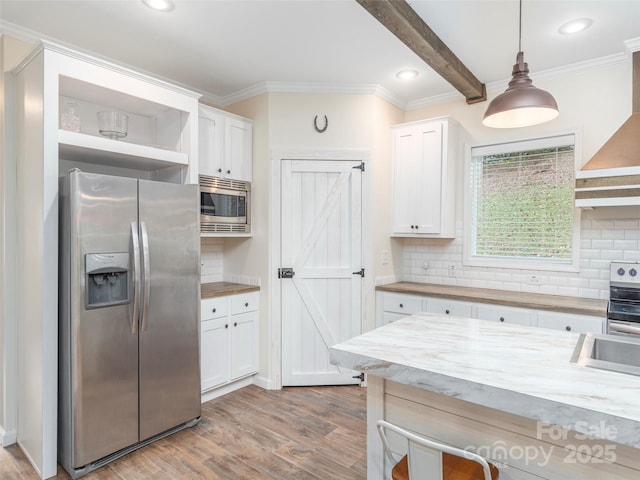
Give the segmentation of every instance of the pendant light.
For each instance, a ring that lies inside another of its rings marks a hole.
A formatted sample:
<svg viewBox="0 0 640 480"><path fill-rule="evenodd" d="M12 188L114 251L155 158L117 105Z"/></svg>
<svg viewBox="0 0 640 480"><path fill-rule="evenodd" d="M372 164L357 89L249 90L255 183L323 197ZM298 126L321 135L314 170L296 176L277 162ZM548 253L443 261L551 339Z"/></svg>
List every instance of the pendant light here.
<svg viewBox="0 0 640 480"><path fill-rule="evenodd" d="M529 76L528 64L524 62L524 55L521 48L522 26L522 0L520 0L519 27L519 51L517 55L516 63L513 67L512 78L506 91L493 99L486 110L482 123L486 126L494 128L512 128L529 126L539 124L553 119L559 115L556 101L551 94L534 86Z"/></svg>

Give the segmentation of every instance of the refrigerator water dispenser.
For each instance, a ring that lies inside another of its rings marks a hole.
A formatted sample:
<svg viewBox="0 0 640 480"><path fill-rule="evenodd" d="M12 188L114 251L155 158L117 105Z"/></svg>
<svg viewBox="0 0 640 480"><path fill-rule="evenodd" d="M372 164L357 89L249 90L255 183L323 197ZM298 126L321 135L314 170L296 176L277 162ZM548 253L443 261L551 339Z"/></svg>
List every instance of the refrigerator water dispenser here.
<svg viewBox="0 0 640 480"><path fill-rule="evenodd" d="M129 286L130 280L129 253L116 252L118 253L97 253L85 255L86 288L85 305L86 309L97 308L129 303Z"/></svg>

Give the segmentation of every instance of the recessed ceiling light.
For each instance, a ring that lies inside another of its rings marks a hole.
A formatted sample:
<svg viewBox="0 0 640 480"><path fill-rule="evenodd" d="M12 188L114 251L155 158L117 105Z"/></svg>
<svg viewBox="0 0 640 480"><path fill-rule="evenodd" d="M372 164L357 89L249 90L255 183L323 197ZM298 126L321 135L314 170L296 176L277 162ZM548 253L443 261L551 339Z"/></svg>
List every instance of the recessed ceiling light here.
<svg viewBox="0 0 640 480"><path fill-rule="evenodd" d="M174 5L172 0L141 0L145 5L150 8L159 11L169 11L173 9Z"/></svg>
<svg viewBox="0 0 640 480"><path fill-rule="evenodd" d="M581 18L574 20L570 21L560 26L558 30L559 34L567 35L574 34L585 30L591 26L593 22L590 18Z"/></svg>
<svg viewBox="0 0 640 480"><path fill-rule="evenodd" d="M418 76L418 71L414 70L403 70L399 72L395 75L400 79L405 80L409 80L414 78Z"/></svg>

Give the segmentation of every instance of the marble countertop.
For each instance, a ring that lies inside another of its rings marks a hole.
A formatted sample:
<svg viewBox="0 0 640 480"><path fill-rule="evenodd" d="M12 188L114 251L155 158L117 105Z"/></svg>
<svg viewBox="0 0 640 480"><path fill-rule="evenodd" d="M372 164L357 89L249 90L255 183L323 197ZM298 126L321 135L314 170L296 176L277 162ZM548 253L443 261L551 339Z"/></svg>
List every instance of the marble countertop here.
<svg viewBox="0 0 640 480"><path fill-rule="evenodd" d="M246 293L260 290L260 286L247 285L229 282L213 282L211 283L205 283L201 284L201 299L206 299L229 295L233 295L242 293Z"/></svg>
<svg viewBox="0 0 640 480"><path fill-rule="evenodd" d="M590 299L584 298L511 291L465 287L450 285L427 284L414 282L399 282L390 284L377 286L375 290L409 294L440 297L455 300L505 305L509 306L534 309L551 310L558 312L580 314L605 317L607 312L607 300Z"/></svg>
<svg viewBox="0 0 640 480"><path fill-rule="evenodd" d="M569 361L580 334L465 318L420 313L392 323L331 347L332 364L426 390L457 398L538 421L584 431L584 425L604 425L616 428L615 442L640 448L640 377L579 366Z"/></svg>

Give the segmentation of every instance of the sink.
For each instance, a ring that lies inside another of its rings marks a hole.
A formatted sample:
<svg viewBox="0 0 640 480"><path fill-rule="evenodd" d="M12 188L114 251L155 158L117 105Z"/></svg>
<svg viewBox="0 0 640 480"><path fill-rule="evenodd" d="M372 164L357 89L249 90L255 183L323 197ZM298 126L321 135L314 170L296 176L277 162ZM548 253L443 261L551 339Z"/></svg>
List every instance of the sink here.
<svg viewBox="0 0 640 480"><path fill-rule="evenodd" d="M630 337L611 335L588 333L580 335L570 361L578 365L640 376L640 339Z"/></svg>

